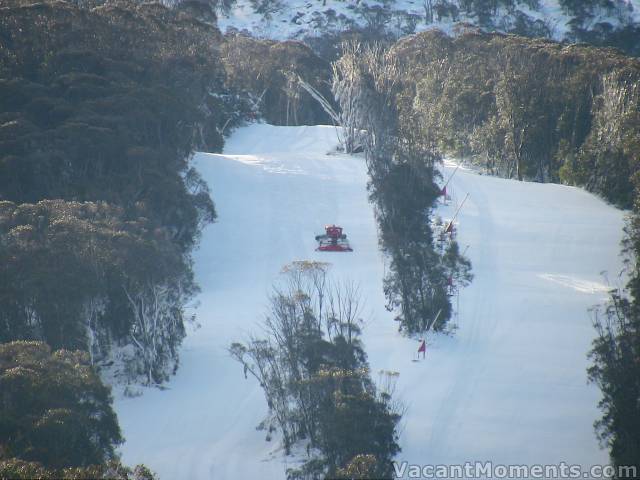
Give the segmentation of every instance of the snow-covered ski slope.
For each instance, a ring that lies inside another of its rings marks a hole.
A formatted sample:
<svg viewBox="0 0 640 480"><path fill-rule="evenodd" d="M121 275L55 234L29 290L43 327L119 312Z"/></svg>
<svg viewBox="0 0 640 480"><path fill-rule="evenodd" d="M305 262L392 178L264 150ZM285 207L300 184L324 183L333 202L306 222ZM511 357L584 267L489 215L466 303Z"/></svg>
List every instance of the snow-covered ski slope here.
<svg viewBox="0 0 640 480"><path fill-rule="evenodd" d="M229 344L257 331L267 309L267 296L283 265L294 260L312 259L332 262L332 276L358 281L366 304L364 340L375 379L380 369L400 372L397 391L408 409L403 421L399 461L421 464L455 464L476 460L510 464L606 464L606 453L599 449L591 426L597 415L598 388L586 384L587 352L594 334L587 308L606 299L607 282L600 272L608 271L608 281L615 284L621 265L618 256L624 214L578 188L518 182L479 175L461 167L452 181L453 205L440 207L439 214L446 218L467 192L470 196L458 219L459 242L473 262L475 282L460 294L456 335L429 337L426 361L412 362L419 343L399 335L392 314L385 310L382 286L385 264L379 251L374 217L367 197L364 159L338 154L326 155L337 144L334 127L277 127L260 124L237 130L228 141L223 155L198 154L197 166L211 187L220 220L205 230L195 259L196 277L202 288L197 313L201 327L190 332L183 346L181 367L166 390L148 389L138 398L117 397L116 408L127 441L121 449L127 463L145 462L164 479L282 479L292 460L283 457L276 440L265 442L265 432L255 429L268 411L260 388L225 351ZM343 225L354 249L354 253L316 253L314 236L329 222ZM454 169L446 165L445 176Z"/></svg>

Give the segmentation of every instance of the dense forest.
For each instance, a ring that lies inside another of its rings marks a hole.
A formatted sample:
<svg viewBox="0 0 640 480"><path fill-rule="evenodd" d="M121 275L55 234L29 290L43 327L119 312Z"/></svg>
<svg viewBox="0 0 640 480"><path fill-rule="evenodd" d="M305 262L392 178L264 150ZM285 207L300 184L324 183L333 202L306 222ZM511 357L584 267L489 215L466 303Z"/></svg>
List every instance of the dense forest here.
<svg viewBox="0 0 640 480"><path fill-rule="evenodd" d="M110 388L104 385L91 364L87 352L63 350L52 351L48 345L42 342L17 341L0 345L0 384L3 393L0 421L0 477L4 479L105 478L120 480L151 480L156 477L144 466L140 465L133 470L122 465L115 454L115 447L123 441L116 417L111 405Z"/></svg>
<svg viewBox="0 0 640 480"><path fill-rule="evenodd" d="M28 477L35 475L64 476L150 477L143 467L131 473L117 464L114 448L122 441L108 390L94 372L103 367L122 382L162 383L178 365L178 347L184 335L183 306L196 290L189 257L202 226L217 216L206 186L188 163L195 146L219 150L223 143L219 128L236 114L235 108L208 94L209 90L224 93L224 68L215 53L221 38L217 31L178 12L155 5L139 6L115 3L86 10L67 3L3 2L0 18L0 153L0 340L7 343L1 379L2 390L14 396L3 398L1 458L5 475ZM94 405L97 411L88 411L81 405ZM58 434L69 440L59 444ZM60 379L58 387L49 378Z"/></svg>
<svg viewBox="0 0 640 480"><path fill-rule="evenodd" d="M44 3L6 6L2 18L2 72L1 181L3 250L0 301L2 305L1 340L42 339L55 348L85 349L94 362L121 360L122 374L130 378L144 376L146 382L161 382L177 365L177 347L184 334L182 307L194 290L189 257L202 225L215 219L215 211L206 186L189 164L190 152L198 145L219 150L223 140L216 128L229 115L206 94L208 89L222 89L223 68L213 55L216 31L156 6L128 8L115 4L88 11L68 4L52 5ZM162 327L150 330L151 322Z"/></svg>
<svg viewBox="0 0 640 480"><path fill-rule="evenodd" d="M422 138L434 140L441 152L456 155L482 167L489 173L506 177L544 182L560 182L584 187L623 207L631 207L633 200L634 176L638 169L637 154L640 147L640 134L636 126L640 120L638 80L640 76L640 62L616 51L499 34L487 34L471 31L454 38L438 32L424 33L398 42L393 48L416 81L407 84L407 95L414 100L406 108L417 118Z"/></svg>

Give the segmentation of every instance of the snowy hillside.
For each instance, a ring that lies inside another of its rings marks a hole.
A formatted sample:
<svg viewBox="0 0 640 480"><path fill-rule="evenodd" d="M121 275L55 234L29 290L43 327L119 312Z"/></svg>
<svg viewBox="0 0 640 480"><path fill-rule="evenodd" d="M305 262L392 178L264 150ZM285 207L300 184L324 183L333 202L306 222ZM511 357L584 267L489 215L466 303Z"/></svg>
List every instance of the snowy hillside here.
<svg viewBox="0 0 640 480"><path fill-rule="evenodd" d="M231 28L249 32L254 36L281 40L314 36L359 27L381 28L399 35L411 34L430 28L440 28L450 33L457 22L480 24L493 30L511 32L526 24L532 33L560 40L567 38L572 24L576 21L575 16L562 7L560 0L516 1L513 7L498 7L495 12L490 12L490 21L481 21L475 13L466 13L460 0L440 1L404 0L303 0L237 0L229 13L221 14L218 23L223 32ZM580 19L581 29L590 30L599 24L607 24L614 30L627 25L640 23L640 0L614 0L608 8L597 6L584 19Z"/></svg>
<svg viewBox="0 0 640 480"><path fill-rule="evenodd" d="M366 191L366 173L363 158L327 153L335 149L336 139L333 127L279 127L256 124L233 133L222 155L199 153L196 165L211 187L220 220L205 230L195 261L196 277L202 288L196 313L201 327L190 331L182 351L180 368L165 390L149 389L137 398L117 397L116 408L126 441L122 449L125 463L144 462L165 479L281 479L293 460L282 456L277 440L265 441L265 432L255 429L268 411L262 392L254 378L245 379L241 368L225 351L232 341L244 340L265 315L269 290L283 265L294 260L314 259L332 262L332 275L358 281L366 303L364 340L375 379L380 369L400 372L398 394L408 407L402 423L400 461L437 464L489 459L502 463L607 463L607 453L598 448L592 425L597 416L598 388L586 384L587 352L594 334L587 308L606 299L607 281L615 284L620 266L618 254L624 214L582 190L556 185L525 183L482 176L461 167L452 183L453 204L440 207L439 215L450 217L457 203L469 192L470 196L459 218L459 243L473 262L475 280L459 297L456 335L429 337L426 361L412 362L418 342L399 335L392 314L385 310L382 284L386 264L378 249L376 226ZM314 237L325 223L341 224L351 239L354 253L317 253ZM454 169L447 164L445 175Z"/></svg>

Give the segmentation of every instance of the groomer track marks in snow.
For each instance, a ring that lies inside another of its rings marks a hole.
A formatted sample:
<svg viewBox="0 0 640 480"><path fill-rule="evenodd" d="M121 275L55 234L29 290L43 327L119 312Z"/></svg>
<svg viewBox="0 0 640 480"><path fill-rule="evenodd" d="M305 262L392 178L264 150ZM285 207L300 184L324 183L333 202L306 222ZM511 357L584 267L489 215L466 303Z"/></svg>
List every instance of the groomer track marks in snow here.
<svg viewBox="0 0 640 480"><path fill-rule="evenodd" d="M283 266L295 260L331 261L331 276L358 282L365 304L364 342L373 373L383 370L400 372L397 392L407 406L398 460L416 464L455 464L478 459L508 464L565 462L586 465L607 463L607 454L598 448L592 425L597 417L598 388L586 384L587 352L594 334L586 309L607 297L601 290L583 291L558 283L571 279L603 285L599 272L607 271L613 279L621 267L618 255L624 214L580 189L499 179L475 174L462 166L447 189L461 197L471 194L459 216L458 240L473 261L474 282L460 293L460 327L452 337L430 336L426 361L411 363L417 341L399 335L392 314L385 310L382 283L386 265L379 251L376 224L366 190L367 176L363 157L335 154L336 138L334 127L277 127L260 124L237 130L227 142L224 154L198 154L195 164L209 184L219 215L218 222L206 228L195 261L196 278L202 287L197 312L201 328L189 332L181 353L181 365L168 390L147 390L138 398L116 397L116 407L126 441L122 449L124 462L148 464L163 479L182 478L222 480L240 478L283 479L292 459L281 456L276 438L265 442L266 432L255 429L268 411L261 389L252 379L245 380L240 366L225 352L231 342L245 339L267 314L267 297ZM354 254L317 253L314 235L327 220L346 227ZM452 215L451 206L439 207L441 216Z"/></svg>

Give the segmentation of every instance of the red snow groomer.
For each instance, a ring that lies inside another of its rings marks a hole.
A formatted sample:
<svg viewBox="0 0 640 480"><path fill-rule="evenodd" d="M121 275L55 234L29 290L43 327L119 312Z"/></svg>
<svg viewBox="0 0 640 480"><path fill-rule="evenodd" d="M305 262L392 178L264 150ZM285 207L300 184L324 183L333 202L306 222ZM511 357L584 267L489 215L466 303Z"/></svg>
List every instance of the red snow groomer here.
<svg viewBox="0 0 640 480"><path fill-rule="evenodd" d="M353 251L348 242L346 234L343 233L343 228L335 225L327 225L325 228L325 235L317 235L315 238L318 243L317 251L348 252Z"/></svg>

